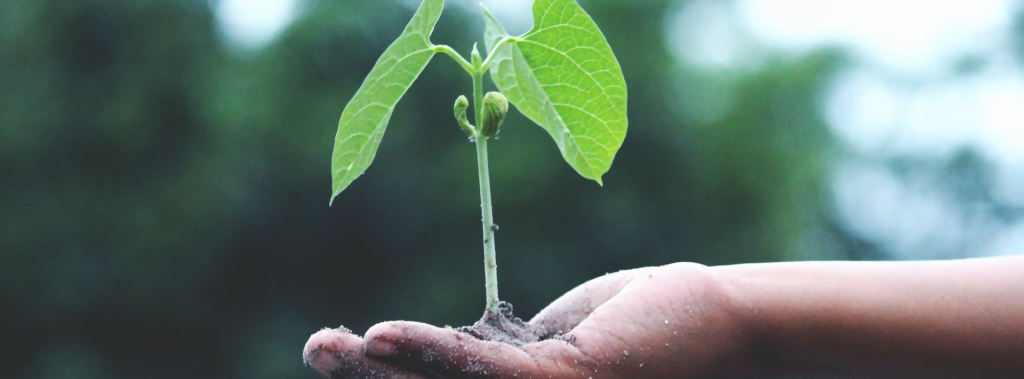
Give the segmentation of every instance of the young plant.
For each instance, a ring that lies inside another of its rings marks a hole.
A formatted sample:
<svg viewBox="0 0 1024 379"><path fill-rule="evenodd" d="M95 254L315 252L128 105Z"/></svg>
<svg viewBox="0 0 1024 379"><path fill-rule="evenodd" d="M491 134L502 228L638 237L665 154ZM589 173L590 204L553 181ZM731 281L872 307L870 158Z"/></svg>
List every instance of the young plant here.
<svg viewBox="0 0 1024 379"><path fill-rule="evenodd" d="M498 133L510 102L525 116L546 130L554 140L566 162L584 177L603 185L601 176L609 170L615 155L624 140L627 128L627 90L620 67L604 36L590 17L574 0L536 0L533 5L534 28L525 35L512 37L484 7L486 59L482 59L475 44L468 61L447 45L433 45L429 38L443 8L443 0L424 0L403 33L385 51L342 113L332 158L333 193L331 201L364 172L373 161L394 107L437 52L444 53L456 61L473 78L473 105L475 126L469 123L465 114L470 102L462 95L456 100L454 112L457 122L476 144L480 185L487 302L487 312L498 313L498 300L494 233L497 229L493 219L489 178L487 140ZM494 83L501 92L483 93L483 76L489 69Z"/></svg>

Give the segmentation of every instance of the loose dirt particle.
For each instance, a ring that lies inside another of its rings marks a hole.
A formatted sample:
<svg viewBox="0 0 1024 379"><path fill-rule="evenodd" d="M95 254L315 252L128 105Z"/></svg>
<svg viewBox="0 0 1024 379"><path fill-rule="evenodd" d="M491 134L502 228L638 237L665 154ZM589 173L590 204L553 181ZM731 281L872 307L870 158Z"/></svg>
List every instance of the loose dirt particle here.
<svg viewBox="0 0 1024 379"><path fill-rule="evenodd" d="M511 304L503 301L499 303L499 312L495 314L489 311L485 311L481 319L472 325L460 327L456 330L470 335L481 340L505 343L518 347L531 343L552 338L562 338L561 334L546 336L539 330L526 324L519 318L513 315L513 308Z"/></svg>

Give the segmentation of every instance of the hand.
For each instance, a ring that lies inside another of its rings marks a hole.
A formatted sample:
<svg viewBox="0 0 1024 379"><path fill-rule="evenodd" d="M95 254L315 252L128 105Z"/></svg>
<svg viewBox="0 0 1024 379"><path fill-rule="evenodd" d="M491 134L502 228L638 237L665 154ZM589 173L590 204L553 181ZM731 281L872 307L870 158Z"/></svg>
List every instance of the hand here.
<svg viewBox="0 0 1024 379"><path fill-rule="evenodd" d="M376 325L367 332L365 340L342 330L324 330L312 336L304 352L307 362L322 374L332 378L380 377L421 378L436 376L448 378L644 378L733 376L751 372L754 367L739 320L724 287L709 268L695 264L675 264L666 266L618 272L589 281L567 293L539 313L528 323L550 335L563 331L566 336L518 346L478 340L464 333L413 322L387 322Z"/></svg>

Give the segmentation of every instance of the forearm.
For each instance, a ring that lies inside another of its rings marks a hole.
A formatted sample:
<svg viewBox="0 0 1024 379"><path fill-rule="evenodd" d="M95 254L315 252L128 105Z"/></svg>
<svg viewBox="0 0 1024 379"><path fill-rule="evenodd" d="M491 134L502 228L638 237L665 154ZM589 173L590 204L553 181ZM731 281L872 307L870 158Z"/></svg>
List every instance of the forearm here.
<svg viewBox="0 0 1024 379"><path fill-rule="evenodd" d="M755 355L768 370L781 373L862 374L872 377L1024 377L1024 256L1001 258L935 262L823 262L738 265L714 268L730 293L737 313L748 332Z"/></svg>

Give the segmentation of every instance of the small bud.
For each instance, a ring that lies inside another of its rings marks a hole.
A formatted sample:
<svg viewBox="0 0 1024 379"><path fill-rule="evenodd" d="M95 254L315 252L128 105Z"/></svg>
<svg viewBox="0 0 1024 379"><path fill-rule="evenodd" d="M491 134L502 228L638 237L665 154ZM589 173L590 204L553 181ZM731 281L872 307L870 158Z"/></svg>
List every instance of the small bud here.
<svg viewBox="0 0 1024 379"><path fill-rule="evenodd" d="M468 100L465 95L460 95L456 100L454 107L454 113L456 116L456 118L464 118L469 105Z"/></svg>
<svg viewBox="0 0 1024 379"><path fill-rule="evenodd" d="M508 101L503 95L497 92L489 92L484 97L483 102L481 128L481 135L488 137L497 135L503 122L508 110Z"/></svg>
<svg viewBox="0 0 1024 379"><path fill-rule="evenodd" d="M468 123L466 115L466 111L469 105L467 98L463 95L458 97L455 103L454 108L454 113L455 117L463 131L472 136L474 133L474 128Z"/></svg>
<svg viewBox="0 0 1024 379"><path fill-rule="evenodd" d="M479 67L482 63L482 58L477 48L477 44L475 42L471 53L471 61L473 66L475 67Z"/></svg>

